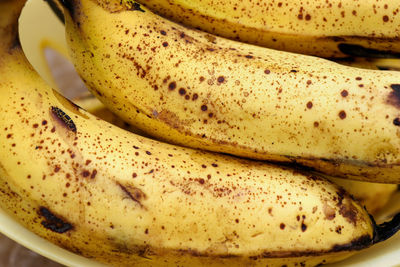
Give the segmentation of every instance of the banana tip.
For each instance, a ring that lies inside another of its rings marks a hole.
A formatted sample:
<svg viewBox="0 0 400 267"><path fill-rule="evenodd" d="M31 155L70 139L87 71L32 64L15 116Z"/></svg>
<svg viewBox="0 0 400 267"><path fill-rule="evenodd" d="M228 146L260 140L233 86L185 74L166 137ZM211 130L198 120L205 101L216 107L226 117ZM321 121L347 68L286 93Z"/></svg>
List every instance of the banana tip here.
<svg viewBox="0 0 400 267"><path fill-rule="evenodd" d="M395 234L400 230L400 213L396 213L390 221L382 223L383 224L376 224L374 218L370 215L371 219L374 224L375 232L374 230L373 244L375 244L386 240Z"/></svg>

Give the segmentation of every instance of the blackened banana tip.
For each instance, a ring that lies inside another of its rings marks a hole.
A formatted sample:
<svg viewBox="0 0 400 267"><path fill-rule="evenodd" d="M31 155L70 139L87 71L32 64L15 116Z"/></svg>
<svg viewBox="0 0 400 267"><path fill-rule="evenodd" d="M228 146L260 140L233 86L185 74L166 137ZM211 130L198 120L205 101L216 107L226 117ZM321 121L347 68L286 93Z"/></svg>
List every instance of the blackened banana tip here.
<svg viewBox="0 0 400 267"><path fill-rule="evenodd" d="M375 244L386 240L396 234L400 229L400 213L397 213L390 221L377 225L375 222L374 217L370 216L372 221L374 224L375 231L374 234L373 243Z"/></svg>

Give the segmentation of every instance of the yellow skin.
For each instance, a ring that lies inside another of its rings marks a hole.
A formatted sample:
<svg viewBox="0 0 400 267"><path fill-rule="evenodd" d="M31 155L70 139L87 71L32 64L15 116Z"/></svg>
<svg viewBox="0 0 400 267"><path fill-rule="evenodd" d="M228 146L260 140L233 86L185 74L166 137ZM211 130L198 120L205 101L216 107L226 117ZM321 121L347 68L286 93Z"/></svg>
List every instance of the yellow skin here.
<svg viewBox="0 0 400 267"><path fill-rule="evenodd" d="M364 182L330 177L329 180L342 187L354 197L361 205L366 207L366 209L370 214L374 215L381 211L386 205L395 191L397 190L398 186L394 184L385 184ZM108 109L96 98L92 95L87 95L73 99L74 103L83 108L92 114L119 127L143 136L143 132L131 125L126 123ZM374 67L371 65L361 64L362 62L357 62L355 66L360 67L369 68Z"/></svg>
<svg viewBox="0 0 400 267"><path fill-rule="evenodd" d="M136 135L101 120L71 103L45 83L29 64L23 53L16 37L17 19L24 0L0 0L0 130L0 205L31 231L71 251L114 266L203 266L309 266L337 261L388 237L384 228L375 225L367 213L343 190L324 179L297 170L170 145Z"/></svg>
<svg viewBox="0 0 400 267"><path fill-rule="evenodd" d="M120 1L99 2L88 0L68 1L66 12L67 39L74 64L89 89L109 108L125 120L157 138L173 143L251 158L280 162L301 164L328 175L373 182L400 183L400 72L367 70L345 66L323 59L267 49L233 41L183 27L154 14L138 4L119 5Z"/></svg>
<svg viewBox="0 0 400 267"><path fill-rule="evenodd" d="M137 1L147 6L156 13L186 25L228 38L275 49L326 57L341 57L349 55L351 51L340 49L339 45L347 44L361 46L366 49L380 50L384 53L400 54L400 23L399 6L396 1L384 0L324 0L302 1L261 0L140 0ZM353 54L361 51L352 51Z"/></svg>

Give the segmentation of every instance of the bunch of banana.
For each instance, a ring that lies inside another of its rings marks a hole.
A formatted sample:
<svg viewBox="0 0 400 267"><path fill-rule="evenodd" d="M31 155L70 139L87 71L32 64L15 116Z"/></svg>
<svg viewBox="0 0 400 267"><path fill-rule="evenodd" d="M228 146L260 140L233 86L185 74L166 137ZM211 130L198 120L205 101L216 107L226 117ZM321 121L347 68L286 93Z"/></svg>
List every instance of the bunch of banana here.
<svg viewBox="0 0 400 267"><path fill-rule="evenodd" d="M354 197L361 205L365 207L368 212L373 215L376 215L384 209L393 195L398 190L398 186L394 184L373 183L330 177L327 179L340 186ZM143 136L144 133L132 125L126 123L104 106L96 97L91 94L84 94L72 100L75 104L101 119L126 130ZM363 65L361 66L365 67L367 66Z"/></svg>
<svg viewBox="0 0 400 267"><path fill-rule="evenodd" d="M105 122L73 104L46 84L30 65L22 51L17 35L17 19L25 0L0 0L0 130L0 205L30 230L54 243L74 252L114 266L219 266L309 266L337 261L353 254L357 251L388 238L400 229L400 216L395 216L391 222L377 225L369 214L342 189L326 180L299 170L166 144L136 135Z"/></svg>
<svg viewBox="0 0 400 267"><path fill-rule="evenodd" d="M369 70L344 66L325 59L273 50L225 39L185 27L156 15L138 3L130 1L65 0L67 39L74 64L89 89L112 111L129 123L135 125L148 134L172 143L245 157L279 162L300 164L327 175L374 182L400 183L400 72Z"/></svg>

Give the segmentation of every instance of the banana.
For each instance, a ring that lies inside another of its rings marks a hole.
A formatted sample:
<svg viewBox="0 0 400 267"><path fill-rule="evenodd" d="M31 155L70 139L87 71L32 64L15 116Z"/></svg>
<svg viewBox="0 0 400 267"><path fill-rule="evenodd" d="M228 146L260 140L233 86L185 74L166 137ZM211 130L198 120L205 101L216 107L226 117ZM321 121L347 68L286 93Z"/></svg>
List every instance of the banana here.
<svg viewBox="0 0 400 267"><path fill-rule="evenodd" d="M73 104L45 83L25 58L17 38L17 19L24 0L0 0L0 121L0 206L28 229L62 247L84 256L115 266L283 266L309 266L337 261L347 257L359 250L390 237L400 228L400 216L396 215L391 222L376 225L372 217L342 189L323 179L293 169L175 146L142 137L109 124Z"/></svg>
<svg viewBox="0 0 400 267"><path fill-rule="evenodd" d="M394 193L397 191L398 186L394 184L385 184L364 182L344 179L330 177L329 180L340 186L364 206L370 214L375 215L382 211L385 207ZM126 123L108 109L94 96L90 94L86 94L73 99L74 103L94 115L112 124L131 132L135 133L142 136L144 133L132 125ZM367 66L363 65L361 66L365 67Z"/></svg>
<svg viewBox="0 0 400 267"><path fill-rule="evenodd" d="M366 70L341 65L324 59L267 49L225 39L181 26L156 15L138 3L130 1L113 1L69 0L63 2L65 7L67 39L73 63L90 90L111 110L126 121L155 137L172 143L250 158L303 165L327 175L373 182L400 183L400 76L399 72Z"/></svg>
<svg viewBox="0 0 400 267"><path fill-rule="evenodd" d="M210 33L245 42L276 49L325 57L344 57L349 55L382 57L386 56L399 57L400 53L400 19L398 2L387 0L365 0L361 1L347 0L316 0L310 1L250 0L137 0L158 14L192 27L201 29Z"/></svg>

